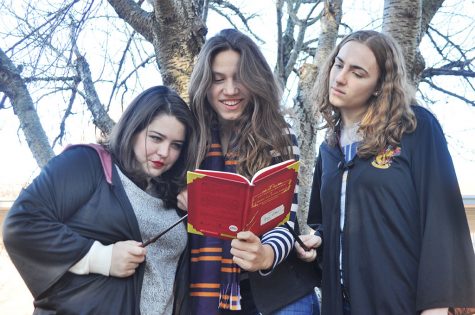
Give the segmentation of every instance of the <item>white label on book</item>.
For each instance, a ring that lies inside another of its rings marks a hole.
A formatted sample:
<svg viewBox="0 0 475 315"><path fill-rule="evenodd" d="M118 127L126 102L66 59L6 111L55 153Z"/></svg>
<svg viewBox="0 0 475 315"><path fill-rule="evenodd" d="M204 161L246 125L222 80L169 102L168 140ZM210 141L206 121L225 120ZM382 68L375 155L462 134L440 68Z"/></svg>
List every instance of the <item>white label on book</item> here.
<svg viewBox="0 0 475 315"><path fill-rule="evenodd" d="M283 214L285 209L284 205L281 205L268 212L261 217L261 221L260 224L263 225L269 222L279 216Z"/></svg>
<svg viewBox="0 0 475 315"><path fill-rule="evenodd" d="M233 232L237 232L238 230L237 226L233 225L230 225L229 228L230 231Z"/></svg>

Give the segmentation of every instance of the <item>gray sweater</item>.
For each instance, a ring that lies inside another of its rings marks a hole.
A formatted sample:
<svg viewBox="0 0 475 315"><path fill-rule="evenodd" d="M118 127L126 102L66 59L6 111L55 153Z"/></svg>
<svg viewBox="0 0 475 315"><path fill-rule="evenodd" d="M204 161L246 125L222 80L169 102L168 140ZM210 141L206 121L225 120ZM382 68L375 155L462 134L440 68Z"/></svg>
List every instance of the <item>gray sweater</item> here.
<svg viewBox="0 0 475 315"><path fill-rule="evenodd" d="M147 248L147 254L145 264L145 271L141 295L140 307L142 315L172 314L173 304L173 285L179 259L186 246L187 240L187 234L184 225L180 224L172 229L160 238L157 242L150 244ZM138 187L134 183L118 170L122 182L127 195L136 215L143 240L149 239L168 227L179 219L178 214L172 209L164 209L162 200L150 195Z"/></svg>

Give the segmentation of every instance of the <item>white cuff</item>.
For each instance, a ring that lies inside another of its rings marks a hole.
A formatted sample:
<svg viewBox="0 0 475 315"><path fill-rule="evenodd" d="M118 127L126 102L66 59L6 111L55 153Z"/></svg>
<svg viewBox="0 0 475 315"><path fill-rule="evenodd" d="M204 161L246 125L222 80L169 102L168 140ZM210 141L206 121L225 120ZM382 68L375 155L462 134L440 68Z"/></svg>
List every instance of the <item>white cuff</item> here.
<svg viewBox="0 0 475 315"><path fill-rule="evenodd" d="M109 276L109 273L111 264L113 244L106 246L97 241L94 241L93 245L85 256L68 270L75 274L81 275L85 275L90 273L94 273L101 274L105 276Z"/></svg>
<svg viewBox="0 0 475 315"><path fill-rule="evenodd" d="M110 269L111 265L112 255L113 244L108 245L106 246L96 241L92 247L89 253L91 254L89 264L90 272L93 273L101 274L105 276L109 276Z"/></svg>

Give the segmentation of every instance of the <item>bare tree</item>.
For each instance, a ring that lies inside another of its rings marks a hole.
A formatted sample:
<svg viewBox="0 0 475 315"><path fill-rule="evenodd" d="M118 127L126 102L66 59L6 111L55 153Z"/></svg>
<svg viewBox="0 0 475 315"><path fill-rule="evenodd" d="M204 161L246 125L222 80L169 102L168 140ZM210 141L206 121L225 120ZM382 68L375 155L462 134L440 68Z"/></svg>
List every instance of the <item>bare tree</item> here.
<svg viewBox="0 0 475 315"><path fill-rule="evenodd" d="M259 43L265 43L260 29L252 25L258 14L240 9L244 2L216 0L110 0L72 0L51 2L0 0L1 23L0 28L0 109L8 110L12 108L20 123L20 128L39 166L43 166L54 154L52 149L69 133L68 122L79 112L87 112L94 126L101 132L107 134L114 123L112 113L122 111L125 100L148 85L163 83L177 89L186 99L186 92L195 57L201 48L207 32L206 23L218 16L224 17L229 25L249 34ZM277 41L274 46L277 54L274 71L289 98L293 98L291 118L300 138L302 166L300 179L302 212L299 217L303 221L306 216L307 202L316 150L315 146L318 122L313 111L311 92L318 69L339 38L353 29L350 23L341 23L345 14L342 0L275 0L275 8ZM428 88L475 105L473 31L474 19L467 14L445 6L443 0L394 1L386 0L381 14L382 23L376 27L393 35L402 45L414 85L419 86L422 97L430 102ZM56 128L47 132L38 112L52 112L51 99L56 103L64 103ZM468 21L465 30L443 30L443 24L431 23L436 16L443 13ZM439 58L426 62L419 50L420 45L430 46ZM459 78L461 88L441 85L437 77ZM298 80L297 88L291 84Z"/></svg>
<svg viewBox="0 0 475 315"><path fill-rule="evenodd" d="M15 9L3 2L2 9L8 10L18 23L18 30L5 35L9 38L19 38L2 54L3 64L11 64L8 74L4 71L6 80L0 89L8 98L17 116L30 148L40 167L44 165L54 154L40 120L36 115L35 124L25 122L28 113L36 114L31 94L40 99L47 95L61 95L68 105L61 121L59 134L53 142L60 141L65 132L66 119L74 113L73 106L85 105L91 114L93 123L103 134L108 134L114 123L108 113L112 98L121 89L125 94L129 89L131 77L137 75L139 68L154 60L158 68L156 80L174 88L186 98L188 79L192 69L193 59L199 51L204 40L206 28L197 14L193 1L153 1L149 11L141 8L142 2L111 0L109 4L92 0L81 2L74 0L44 9L33 4L25 1L24 16L18 16ZM85 37L91 35L91 24L98 18L113 20L116 29L103 36L108 40L118 34L123 38L123 51L118 60L111 56L115 53L112 47L103 47L102 69L91 69L88 60L93 53L84 48ZM101 89L109 79L106 68L114 68L115 76L107 105L100 99L97 89ZM25 110L27 103L11 92L16 81L10 80L15 73L18 85L23 85L23 95L30 97L29 110ZM29 93L26 84L42 92ZM15 71L14 60L24 72ZM109 8L114 9L118 17L113 15ZM119 33L111 33L122 27Z"/></svg>

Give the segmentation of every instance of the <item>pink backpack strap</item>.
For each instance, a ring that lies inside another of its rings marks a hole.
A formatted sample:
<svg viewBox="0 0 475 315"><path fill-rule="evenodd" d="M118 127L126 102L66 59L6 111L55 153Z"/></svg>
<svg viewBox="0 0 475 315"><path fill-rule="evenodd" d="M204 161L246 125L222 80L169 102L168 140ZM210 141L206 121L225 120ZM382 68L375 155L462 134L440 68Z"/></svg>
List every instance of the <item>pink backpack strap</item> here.
<svg viewBox="0 0 475 315"><path fill-rule="evenodd" d="M76 147L83 146L93 148L97 153L99 155L102 166L106 180L109 184L112 184L112 159L110 153L104 149L104 147L98 144L91 143L89 144L83 144L67 145L63 152L71 148Z"/></svg>

